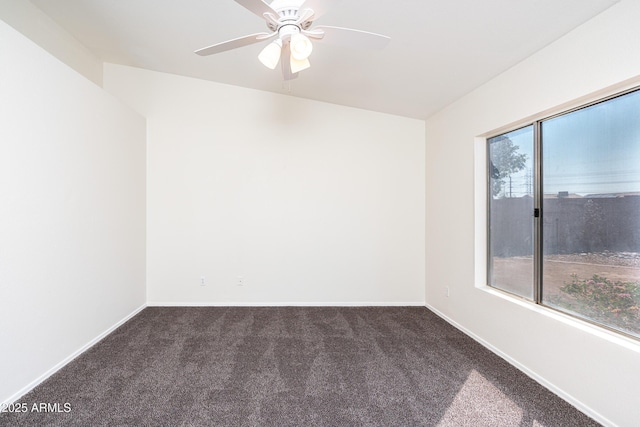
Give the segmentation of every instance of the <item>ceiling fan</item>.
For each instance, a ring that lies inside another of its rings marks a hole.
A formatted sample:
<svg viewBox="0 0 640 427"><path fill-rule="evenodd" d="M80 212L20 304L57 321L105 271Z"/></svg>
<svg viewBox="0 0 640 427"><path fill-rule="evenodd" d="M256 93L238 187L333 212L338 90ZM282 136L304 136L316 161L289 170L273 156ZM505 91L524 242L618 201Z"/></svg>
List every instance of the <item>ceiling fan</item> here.
<svg viewBox="0 0 640 427"><path fill-rule="evenodd" d="M358 48L377 49L383 49L391 39L382 35L364 31L346 28L329 26L317 26L312 28L313 22L325 13L328 6L337 0L273 0L269 2L262 0L234 0L239 4L258 16L264 19L270 32L264 32L252 34L212 45L195 51L197 55L206 56L273 39L259 54L258 58L267 68L274 69L280 61L284 80L290 80L296 78L299 72L310 67L309 57L313 49L311 39Z"/></svg>

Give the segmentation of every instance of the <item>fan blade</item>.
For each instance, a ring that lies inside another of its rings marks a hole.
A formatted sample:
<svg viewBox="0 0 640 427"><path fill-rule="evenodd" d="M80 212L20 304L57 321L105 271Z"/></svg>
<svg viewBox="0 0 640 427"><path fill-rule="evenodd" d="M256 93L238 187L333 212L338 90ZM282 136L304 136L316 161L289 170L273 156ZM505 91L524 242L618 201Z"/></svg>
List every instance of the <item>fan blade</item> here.
<svg viewBox="0 0 640 427"><path fill-rule="evenodd" d="M307 9L311 9L314 11L313 20L318 18L323 15L337 3L341 0L307 0L300 6L299 10Z"/></svg>
<svg viewBox="0 0 640 427"><path fill-rule="evenodd" d="M390 37L374 33L358 30L346 28L329 26L320 26L312 28L308 37L318 38L325 42L333 44L356 48L379 49L386 47L390 40ZM319 30L324 32L324 37L319 37L313 33Z"/></svg>
<svg viewBox="0 0 640 427"><path fill-rule="evenodd" d="M299 24L312 21L314 18L315 20L315 14L313 10L311 9L302 9L299 17L297 21L296 20L296 25Z"/></svg>
<svg viewBox="0 0 640 427"><path fill-rule="evenodd" d="M267 33L258 33L230 40L206 47L195 51L196 54L203 56L211 55L260 42L268 38L274 34Z"/></svg>
<svg viewBox="0 0 640 427"><path fill-rule="evenodd" d="M263 18L264 14L267 13L273 14L277 17L279 16L277 12L266 2L263 0L234 0L239 4L247 9L259 17Z"/></svg>
<svg viewBox="0 0 640 427"><path fill-rule="evenodd" d="M292 73L291 69L290 52L290 46L287 42L283 47L281 51L281 60L280 60L282 67L283 79L286 81L294 79L298 77L298 73Z"/></svg>

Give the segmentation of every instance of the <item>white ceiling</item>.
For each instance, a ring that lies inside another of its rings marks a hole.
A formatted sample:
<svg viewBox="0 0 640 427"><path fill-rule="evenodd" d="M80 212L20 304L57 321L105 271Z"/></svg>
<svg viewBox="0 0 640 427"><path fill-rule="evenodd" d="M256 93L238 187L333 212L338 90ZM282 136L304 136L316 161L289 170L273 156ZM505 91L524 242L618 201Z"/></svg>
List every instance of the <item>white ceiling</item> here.
<svg viewBox="0 0 640 427"><path fill-rule="evenodd" d="M283 83L280 69L269 70L258 62L257 56L266 42L206 57L195 55L194 50L219 42L253 33L268 31L265 22L232 0L30 0L104 61L128 65L235 85L415 118L423 119L504 71L614 4L617 0L324 0L331 8L315 24L347 27L388 35L392 40L383 51L356 50L315 42L310 67L288 86Z"/></svg>

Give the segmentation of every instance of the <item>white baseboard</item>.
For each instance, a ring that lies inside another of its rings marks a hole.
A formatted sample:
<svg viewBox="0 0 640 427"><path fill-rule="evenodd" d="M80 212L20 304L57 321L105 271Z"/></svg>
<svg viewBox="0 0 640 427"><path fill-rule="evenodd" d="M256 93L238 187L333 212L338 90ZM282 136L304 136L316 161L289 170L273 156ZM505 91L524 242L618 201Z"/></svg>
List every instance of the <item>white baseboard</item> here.
<svg viewBox="0 0 640 427"><path fill-rule="evenodd" d="M57 364L30 383L8 398L6 402L2 402L3 405L10 405L18 400L47 379L90 348L140 312L148 305L143 304L125 317L90 341Z"/></svg>
<svg viewBox="0 0 640 427"><path fill-rule="evenodd" d="M447 322L479 343L494 353L558 396L569 403L588 416L605 426L610 427L616 427L616 424L611 421L563 390L509 356L500 350L478 336L428 304L425 304L426 307Z"/></svg>
<svg viewBox="0 0 640 427"><path fill-rule="evenodd" d="M147 307L370 307L383 307L387 306L394 307L403 307L407 306L414 307L425 307L425 302L332 302L174 302L163 301L159 302L148 302Z"/></svg>

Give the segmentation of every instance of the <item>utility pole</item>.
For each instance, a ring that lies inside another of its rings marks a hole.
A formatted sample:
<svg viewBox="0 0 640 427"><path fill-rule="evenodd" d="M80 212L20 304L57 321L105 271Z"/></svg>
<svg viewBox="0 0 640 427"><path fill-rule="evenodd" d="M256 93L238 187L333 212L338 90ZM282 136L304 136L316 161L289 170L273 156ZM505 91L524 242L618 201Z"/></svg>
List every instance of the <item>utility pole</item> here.
<svg viewBox="0 0 640 427"><path fill-rule="evenodd" d="M509 198L512 198L512 178L510 174L509 177Z"/></svg>
<svg viewBox="0 0 640 427"><path fill-rule="evenodd" d="M533 192L532 189L532 172L530 168L528 170L527 168L526 179L526 187L527 195L529 195L531 196Z"/></svg>

